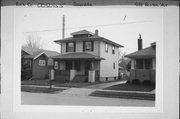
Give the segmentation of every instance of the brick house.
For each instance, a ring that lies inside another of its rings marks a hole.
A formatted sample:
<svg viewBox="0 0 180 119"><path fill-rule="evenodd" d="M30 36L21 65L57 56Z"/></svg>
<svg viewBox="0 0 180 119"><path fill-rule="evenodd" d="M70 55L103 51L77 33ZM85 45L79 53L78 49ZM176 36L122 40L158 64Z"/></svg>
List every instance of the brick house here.
<svg viewBox="0 0 180 119"><path fill-rule="evenodd" d="M28 79L47 79L49 74L49 69L47 64L48 58L54 56L59 55L59 53L54 51L45 50L41 49L33 49L25 47L23 47L21 51L22 57L22 62L25 66L26 64L26 70L28 73L27 75L29 76Z"/></svg>
<svg viewBox="0 0 180 119"><path fill-rule="evenodd" d="M132 84L133 80L139 80L141 84L142 83L146 81L149 81L154 84L155 82L155 78L156 62L156 44L155 42L151 43L149 47L145 48L142 49L142 42L141 35L139 35L138 44L138 51L132 53L125 56L131 59L131 63L130 76L130 81Z"/></svg>
<svg viewBox="0 0 180 119"><path fill-rule="evenodd" d="M91 82L100 81L113 80L117 79L118 75L118 54L119 48L124 46L119 44L100 36L99 37L98 30L96 30L94 34L86 30L83 30L72 33L71 32L72 37L54 41L56 43L60 45L61 51L61 55L60 55L53 57L54 61L55 77L56 80L64 80L78 82Z"/></svg>

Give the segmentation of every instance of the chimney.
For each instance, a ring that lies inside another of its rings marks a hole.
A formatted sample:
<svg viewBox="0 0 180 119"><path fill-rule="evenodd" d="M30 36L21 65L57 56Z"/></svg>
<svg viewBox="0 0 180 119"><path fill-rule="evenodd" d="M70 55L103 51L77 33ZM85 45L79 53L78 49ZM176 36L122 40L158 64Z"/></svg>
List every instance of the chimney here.
<svg viewBox="0 0 180 119"><path fill-rule="evenodd" d="M95 35L99 36L98 35L98 30L96 28L95 33Z"/></svg>
<svg viewBox="0 0 180 119"><path fill-rule="evenodd" d="M138 43L138 50L142 50L142 43L141 34L139 34Z"/></svg>

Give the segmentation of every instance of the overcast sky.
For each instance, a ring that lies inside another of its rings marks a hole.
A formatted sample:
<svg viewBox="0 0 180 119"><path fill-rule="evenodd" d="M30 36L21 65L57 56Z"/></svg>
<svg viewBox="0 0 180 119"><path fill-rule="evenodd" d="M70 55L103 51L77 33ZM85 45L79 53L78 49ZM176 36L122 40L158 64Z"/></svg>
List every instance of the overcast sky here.
<svg viewBox="0 0 180 119"><path fill-rule="evenodd" d="M21 10L22 22L23 23L19 25L22 27L22 38L23 44L25 43L29 34L32 34L40 40L44 49L59 51L59 45L53 42L55 40L62 39L62 19L63 13L65 16L65 37L70 37L70 33L85 29L89 31L94 32L97 28L99 31L99 35L115 42L124 46L125 47L121 49L127 54L132 52L137 51L137 41L140 32L143 40L143 48L148 47L151 43L163 38L163 13L162 9L154 8L140 7L142 8L121 8L115 7L117 8L67 8L49 9L41 8L43 9L37 8L27 8Z"/></svg>

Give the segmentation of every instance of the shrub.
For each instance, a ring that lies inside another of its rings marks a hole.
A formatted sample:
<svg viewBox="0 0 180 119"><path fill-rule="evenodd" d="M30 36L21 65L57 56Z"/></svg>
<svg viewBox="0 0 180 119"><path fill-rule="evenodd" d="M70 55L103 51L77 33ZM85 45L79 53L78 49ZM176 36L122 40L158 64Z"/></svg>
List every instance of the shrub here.
<svg viewBox="0 0 180 119"><path fill-rule="evenodd" d="M151 84L150 80L144 80L142 84L145 85L151 85Z"/></svg>
<svg viewBox="0 0 180 119"><path fill-rule="evenodd" d="M130 80L127 80L126 84L130 84Z"/></svg>
<svg viewBox="0 0 180 119"><path fill-rule="evenodd" d="M132 84L134 84L139 85L140 83L139 79L134 79L133 81L132 79Z"/></svg>

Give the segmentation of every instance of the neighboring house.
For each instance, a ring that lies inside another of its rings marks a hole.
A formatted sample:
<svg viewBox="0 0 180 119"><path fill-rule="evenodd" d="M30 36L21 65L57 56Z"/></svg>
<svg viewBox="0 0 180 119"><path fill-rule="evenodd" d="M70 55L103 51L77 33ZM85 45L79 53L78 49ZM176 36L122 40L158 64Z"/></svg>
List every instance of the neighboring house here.
<svg viewBox="0 0 180 119"><path fill-rule="evenodd" d="M37 79L43 79L48 78L49 72L49 68L47 64L48 58L51 57L58 55L59 55L59 53L54 51L45 50L41 49L33 49L25 47L23 47L21 53L23 58L22 59L23 64L26 65L26 69L24 70L28 71L25 73L28 73L29 77L27 78L32 79L30 78Z"/></svg>
<svg viewBox="0 0 180 119"><path fill-rule="evenodd" d="M61 45L61 55L53 57L55 65L55 79L60 80L65 80L69 81L82 82L86 81L90 82L101 81L112 80L117 79L118 75L118 54L119 48L123 46L107 39L98 35L98 30L96 30L94 34L86 30L82 30L77 32L71 33L72 37L66 38L61 40L57 40L54 42Z"/></svg>
<svg viewBox="0 0 180 119"><path fill-rule="evenodd" d="M156 43L151 43L150 47L149 47L142 49L142 42L141 35L139 35L138 44L138 51L132 53L125 56L131 59L131 64L130 77L130 81L131 83L136 80L139 80L140 83L142 83L146 81L149 81L151 83L155 83L155 78L156 62Z"/></svg>

